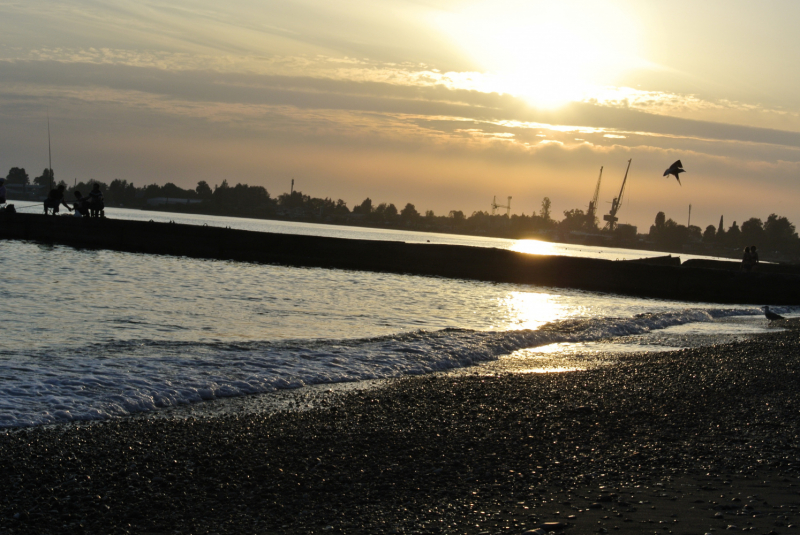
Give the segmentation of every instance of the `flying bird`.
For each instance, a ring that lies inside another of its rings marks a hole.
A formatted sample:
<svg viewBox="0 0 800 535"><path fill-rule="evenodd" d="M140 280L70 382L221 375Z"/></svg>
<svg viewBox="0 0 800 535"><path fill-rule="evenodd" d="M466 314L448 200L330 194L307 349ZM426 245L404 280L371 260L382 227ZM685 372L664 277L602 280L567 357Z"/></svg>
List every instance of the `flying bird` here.
<svg viewBox="0 0 800 535"><path fill-rule="evenodd" d="M663 176L674 175L679 184L682 185L680 181L679 174L685 171L680 160L678 160L671 165L664 173Z"/></svg>
<svg viewBox="0 0 800 535"><path fill-rule="evenodd" d="M766 317L769 321L778 320L784 319L784 317L778 314L771 311L770 312L769 306L764 306L764 313Z"/></svg>

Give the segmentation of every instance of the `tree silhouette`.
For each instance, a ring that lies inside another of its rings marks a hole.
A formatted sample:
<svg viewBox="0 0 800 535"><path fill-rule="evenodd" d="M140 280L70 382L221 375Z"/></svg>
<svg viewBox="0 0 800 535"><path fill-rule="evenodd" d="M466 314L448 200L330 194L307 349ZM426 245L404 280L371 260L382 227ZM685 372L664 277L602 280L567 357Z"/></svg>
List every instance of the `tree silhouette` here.
<svg viewBox="0 0 800 535"><path fill-rule="evenodd" d="M24 168L12 167L9 171L8 175L6 176L6 180L8 184L15 184L26 185L30 184L30 180L28 175Z"/></svg>
<svg viewBox="0 0 800 535"><path fill-rule="evenodd" d="M461 211L451 210L449 213L449 217L455 225L456 224L462 224L465 220L466 219L464 213Z"/></svg>
<svg viewBox="0 0 800 535"><path fill-rule="evenodd" d="M762 242L764 237L764 231L762 221L758 218L753 217L744 222L741 227L741 240L746 245L751 245Z"/></svg>
<svg viewBox="0 0 800 535"><path fill-rule="evenodd" d="M195 190L199 198L204 200L212 198L213 192L211 188L206 181L199 181Z"/></svg>
<svg viewBox="0 0 800 535"><path fill-rule="evenodd" d="M45 168L40 176L33 179L34 184L41 186L50 187L52 183L55 188L54 175L52 169Z"/></svg>
<svg viewBox="0 0 800 535"><path fill-rule="evenodd" d="M724 239L724 243L733 246L739 246L741 242L741 232L735 220L731 226L726 233Z"/></svg>
<svg viewBox="0 0 800 535"><path fill-rule="evenodd" d="M544 197L541 203L540 216L545 222L551 221L551 201L548 197Z"/></svg>
<svg viewBox="0 0 800 535"><path fill-rule="evenodd" d="M368 196L361 204L353 208L352 212L359 214L370 214L373 210L372 201Z"/></svg>
<svg viewBox="0 0 800 535"><path fill-rule="evenodd" d="M420 216L416 209L414 205L408 202L400 213L401 218L406 221L411 222L417 220Z"/></svg>
<svg viewBox="0 0 800 535"><path fill-rule="evenodd" d="M789 222L787 218L779 216L773 213L768 216L767 220L764 224L764 237L768 247L776 250L792 246L798 238L794 225Z"/></svg>
<svg viewBox="0 0 800 535"><path fill-rule="evenodd" d="M347 206L346 202L341 199L338 199L335 204L334 213L338 215L346 215L350 213L350 211Z"/></svg>
<svg viewBox="0 0 800 535"><path fill-rule="evenodd" d="M571 209L573 210L564 211L564 219L559 223L559 227L567 231L576 231L584 228L586 221L586 216L583 210L579 209Z"/></svg>
<svg viewBox="0 0 800 535"><path fill-rule="evenodd" d="M703 242L708 243L712 243L716 241L717 235L717 228L713 225L708 225L702 235Z"/></svg>

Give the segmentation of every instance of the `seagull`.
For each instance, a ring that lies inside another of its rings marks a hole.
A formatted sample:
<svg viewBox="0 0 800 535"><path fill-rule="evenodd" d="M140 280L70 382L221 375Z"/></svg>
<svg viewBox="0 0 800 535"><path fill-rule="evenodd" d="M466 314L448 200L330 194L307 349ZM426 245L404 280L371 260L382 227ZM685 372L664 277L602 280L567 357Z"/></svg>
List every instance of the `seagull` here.
<svg viewBox="0 0 800 535"><path fill-rule="evenodd" d="M680 160L678 160L671 165L664 173L663 176L674 175L680 186L681 185L679 177L679 174L685 171Z"/></svg>
<svg viewBox="0 0 800 535"><path fill-rule="evenodd" d="M764 313L766 317L769 321L778 320L784 319L784 317L778 314L771 311L770 312L769 306L764 306Z"/></svg>

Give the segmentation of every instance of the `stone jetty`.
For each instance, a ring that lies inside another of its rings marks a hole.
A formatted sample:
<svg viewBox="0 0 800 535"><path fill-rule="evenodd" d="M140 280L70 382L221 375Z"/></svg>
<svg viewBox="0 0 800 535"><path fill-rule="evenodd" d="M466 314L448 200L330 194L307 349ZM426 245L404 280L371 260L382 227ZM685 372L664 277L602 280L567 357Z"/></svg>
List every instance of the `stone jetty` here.
<svg viewBox="0 0 800 535"><path fill-rule="evenodd" d="M574 257L533 255L501 249L450 245L361 240L258 232L218 227L108 219L93 219L16 213L0 217L0 239L29 240L75 247L276 264L295 266L386 272L567 288L697 302L787 305L800 304L800 274L791 266L765 266L754 273L742 273L733 262L667 262L615 261Z"/></svg>

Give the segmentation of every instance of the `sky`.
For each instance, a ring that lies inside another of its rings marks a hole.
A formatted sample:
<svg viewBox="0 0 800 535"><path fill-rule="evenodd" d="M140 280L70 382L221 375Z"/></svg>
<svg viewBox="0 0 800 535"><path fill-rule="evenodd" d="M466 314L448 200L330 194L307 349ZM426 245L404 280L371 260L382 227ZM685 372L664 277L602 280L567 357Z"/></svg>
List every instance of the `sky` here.
<svg viewBox="0 0 800 535"><path fill-rule="evenodd" d="M274 197L294 188L312 196L345 200L351 208L366 198L436 213L490 211L493 197L502 205L510 195L512 214L539 212L543 197L551 198L553 218L560 219L564 210L587 208L603 166L598 211L607 212L621 185L629 158L632 162L618 218L646 233L658 210L680 223L699 225L726 223L777 213L800 225L800 36L800 1L674 0L513 1L509 0L227 0L172 0L168 3L145 0L0 0L0 174L12 167L25 167L32 179L48 166L47 127L50 122L53 170L58 181L124 179L138 186L171 182L192 189L198 182L261 185ZM685 165L681 183L661 174L678 158Z"/></svg>

